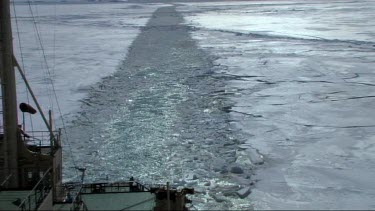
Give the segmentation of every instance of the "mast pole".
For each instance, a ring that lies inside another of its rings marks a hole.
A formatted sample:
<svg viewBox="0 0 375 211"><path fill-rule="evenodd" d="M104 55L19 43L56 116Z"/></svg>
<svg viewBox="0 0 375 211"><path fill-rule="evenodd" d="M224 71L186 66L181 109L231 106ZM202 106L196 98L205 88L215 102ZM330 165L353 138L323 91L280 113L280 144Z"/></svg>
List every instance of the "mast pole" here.
<svg viewBox="0 0 375 211"><path fill-rule="evenodd" d="M13 47L11 23L10 8L10 0L0 0L0 70L2 97L4 135L4 139L2 144L3 150L4 164L3 168L5 173L4 176L12 175L9 181L9 188L15 188L19 187L18 160L18 152L17 148L18 136L18 126L17 107L15 74L13 62Z"/></svg>
<svg viewBox="0 0 375 211"><path fill-rule="evenodd" d="M52 139L54 139L53 129L52 125L52 121L51 120L48 122L38 101L28 82L24 73L21 67L15 57L13 56L14 65L16 66L19 71L20 74L25 83L26 86L35 104L36 105L39 112L40 113L43 120L50 133L51 140Z"/></svg>

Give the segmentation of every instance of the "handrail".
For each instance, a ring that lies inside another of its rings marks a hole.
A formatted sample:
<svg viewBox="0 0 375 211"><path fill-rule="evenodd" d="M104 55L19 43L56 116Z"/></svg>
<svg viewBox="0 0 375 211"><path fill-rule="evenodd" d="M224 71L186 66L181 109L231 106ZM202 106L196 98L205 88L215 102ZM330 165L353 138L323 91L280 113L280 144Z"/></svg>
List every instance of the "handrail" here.
<svg viewBox="0 0 375 211"><path fill-rule="evenodd" d="M51 154L53 155L60 145L60 135L59 131L54 131L55 135L54 134L54 139L52 139L52 141L50 136L49 131L29 131L25 133L27 133L29 137L25 140L25 144L32 149L36 150L44 148L49 148L47 152L46 150L45 153Z"/></svg>
<svg viewBox="0 0 375 211"><path fill-rule="evenodd" d="M36 198L37 189L42 182L43 181L46 179L48 174L51 173L52 173L52 167L50 167L44 174L42 177L34 187L29 193L26 198L22 201L18 208L22 209L20 210L25 210L26 208L26 202L29 202L29 210L31 210L30 204L30 200L31 196L35 194L35 210L39 204L38 203L39 199ZM43 200L45 197L44 195ZM52 185L49 186L52 187Z"/></svg>
<svg viewBox="0 0 375 211"><path fill-rule="evenodd" d="M13 175L14 174L9 174L11 175L8 175L6 179L2 182L0 186L0 191L2 188L9 180Z"/></svg>
<svg viewBox="0 0 375 211"><path fill-rule="evenodd" d="M77 206L79 209L80 203L81 202L82 202L81 198L80 193L83 187L81 186L79 190L73 200L71 204L70 210L77 210Z"/></svg>
<svg viewBox="0 0 375 211"><path fill-rule="evenodd" d="M137 191L150 191L150 188L136 181L121 181L123 182L109 183L104 183L98 182L100 183L83 184L83 185L81 189L82 193L87 193L86 191L87 189L91 191L90 192L95 189L96 186L99 186L101 188L111 188L110 191L119 192L132 192L131 190L127 191L113 191L116 190L113 188L117 188L119 190L119 188L127 187L131 187L132 186L131 184L135 183L135 186Z"/></svg>

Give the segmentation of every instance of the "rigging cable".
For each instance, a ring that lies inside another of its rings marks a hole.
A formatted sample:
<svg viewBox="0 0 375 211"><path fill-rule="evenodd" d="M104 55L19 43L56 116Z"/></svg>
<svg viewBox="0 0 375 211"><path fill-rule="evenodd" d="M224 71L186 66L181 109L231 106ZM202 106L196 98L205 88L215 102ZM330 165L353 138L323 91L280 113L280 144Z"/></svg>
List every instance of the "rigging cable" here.
<svg viewBox="0 0 375 211"><path fill-rule="evenodd" d="M53 65L52 69L53 75L55 75L56 61L56 32L57 16L57 1L54 1L54 16L53 33Z"/></svg>
<svg viewBox="0 0 375 211"><path fill-rule="evenodd" d="M68 135L65 124L64 118L62 114L61 108L59 104L58 99L56 92L56 91L51 75L47 60L45 52L41 38L38 28L36 25L36 23L34 15L31 7L31 3L30 0L28 0L28 3L32 18L33 18L34 25L39 43L42 51L43 57L45 64L48 76L49 76L51 80L51 84L52 90L53 91L56 102L56 103L62 122L64 133L66 137L66 141L63 141L68 145L69 153L70 151L72 161L75 169L79 168L78 167L74 158L72 148L69 140Z"/></svg>
<svg viewBox="0 0 375 211"><path fill-rule="evenodd" d="M53 110L53 107L54 103L52 97L52 93L51 89L47 89L48 93L50 109ZM35 12L36 14L33 16L36 18L40 18L39 11L37 4L34 4ZM46 75L45 77L45 81L51 81L53 80L51 76L54 76L54 73L50 74L47 73L48 76L49 74L49 79ZM43 41L43 35L42 33L39 33L40 38L39 39L41 43L41 47L42 49ZM39 30L41 32L41 25L35 24L35 26L37 31ZM47 62L45 62L46 68L46 70L50 70L49 66L47 66ZM41 20L36 20L36 22L34 23L37 23ZM43 51L46 50L43 47ZM43 56L45 55L44 52L43 52ZM45 61L47 61L46 58Z"/></svg>
<svg viewBox="0 0 375 211"><path fill-rule="evenodd" d="M20 52L21 61L23 70L24 70L24 74L26 75L26 69L24 63L24 57L22 49L21 39L19 27L17 14L16 11L15 1L12 1L13 7L14 15L16 26L16 30L18 39L18 43ZM34 129L33 122L31 117L31 113L28 114L29 117L31 128L32 135L34 133ZM29 93L27 89L27 87L25 87L26 97L28 104L30 104ZM24 131L26 126L24 124Z"/></svg>
<svg viewBox="0 0 375 211"><path fill-rule="evenodd" d="M51 110L53 107L52 91L51 89L48 85L52 79L52 77L49 77L48 79L48 74L47 70L49 70L49 68L47 65L46 59L43 60L44 52L41 53L40 51L39 54L41 54L40 60L41 69L45 71L45 73L43 76L44 82L45 80L45 85L47 92L49 103ZM36 43L40 43L41 49L42 51L44 51L43 45L44 46L43 42L43 38L41 33L38 32L41 31L41 26L37 24L39 20L36 19L39 17L38 6L35 4L34 3L34 10L32 9L30 4L29 6L29 9L31 14L33 18L34 28L35 33L40 36L36 36ZM36 14L35 15L33 11L36 10L35 11Z"/></svg>

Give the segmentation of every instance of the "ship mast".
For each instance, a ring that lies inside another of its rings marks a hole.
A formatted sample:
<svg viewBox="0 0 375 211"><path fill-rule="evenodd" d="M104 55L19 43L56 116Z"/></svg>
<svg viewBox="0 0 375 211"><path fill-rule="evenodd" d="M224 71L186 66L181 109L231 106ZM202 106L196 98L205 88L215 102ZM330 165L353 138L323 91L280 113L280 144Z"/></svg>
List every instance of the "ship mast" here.
<svg viewBox="0 0 375 211"><path fill-rule="evenodd" d="M8 188L19 188L18 156L17 144L18 138L18 123L17 110L16 87L15 73L14 69L13 54L13 47L10 10L10 0L0 0L0 73L2 97L4 137L1 146L1 153L3 160L3 178L10 176L10 179L8 183Z"/></svg>

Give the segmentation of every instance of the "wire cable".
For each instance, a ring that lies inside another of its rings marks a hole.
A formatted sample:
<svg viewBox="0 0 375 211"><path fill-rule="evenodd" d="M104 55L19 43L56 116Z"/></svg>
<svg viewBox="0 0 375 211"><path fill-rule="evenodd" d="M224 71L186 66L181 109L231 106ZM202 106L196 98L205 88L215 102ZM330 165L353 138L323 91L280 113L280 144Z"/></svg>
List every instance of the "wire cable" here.
<svg viewBox="0 0 375 211"><path fill-rule="evenodd" d="M43 46L43 42L42 42L40 33L37 26L34 14L31 7L31 2L32 1L28 0L28 3L32 18L33 18L34 25L39 43L41 48L42 53L46 68L48 76L50 77L52 90L53 91L56 102L57 107L60 115L61 121L62 119L62 124L65 136L66 136L66 140L64 141L67 145L70 153L71 155L72 161L75 168L79 168L78 167L76 163L72 149L71 144L68 137L69 137L67 132L65 123L64 118L64 116L63 116L56 92L55 86L53 81L52 78L49 66L47 60L45 51Z"/></svg>
<svg viewBox="0 0 375 211"><path fill-rule="evenodd" d="M21 61L23 70L24 70L24 74L26 75L26 69L24 63L24 55L23 55L21 39L19 27L17 14L16 10L15 1L12 1L13 7L14 15L16 26L16 31L18 39L18 43L20 52ZM30 119L31 131L33 135L34 128L33 123L30 112L29 114L29 121ZM26 97L28 104L30 104L29 93L27 89L27 87L25 87ZM24 126L25 128L25 125Z"/></svg>

